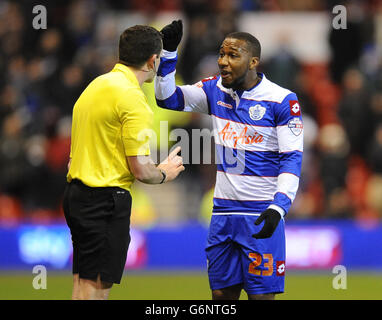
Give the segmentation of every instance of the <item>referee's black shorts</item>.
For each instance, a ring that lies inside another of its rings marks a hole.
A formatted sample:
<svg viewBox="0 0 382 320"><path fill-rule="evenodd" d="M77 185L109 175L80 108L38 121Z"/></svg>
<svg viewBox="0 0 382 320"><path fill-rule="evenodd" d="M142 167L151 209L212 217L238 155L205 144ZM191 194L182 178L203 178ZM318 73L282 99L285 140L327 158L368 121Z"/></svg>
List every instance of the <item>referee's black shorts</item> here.
<svg viewBox="0 0 382 320"><path fill-rule="evenodd" d="M132 199L130 193L123 189L116 187L106 187L98 188L88 187L78 180L73 180L66 186L63 203L63 207L66 220L71 232L73 247L73 274L79 274L79 277L85 279L96 279L99 273L101 281L112 283L120 283L126 261L127 253L130 240L130 219Z"/></svg>

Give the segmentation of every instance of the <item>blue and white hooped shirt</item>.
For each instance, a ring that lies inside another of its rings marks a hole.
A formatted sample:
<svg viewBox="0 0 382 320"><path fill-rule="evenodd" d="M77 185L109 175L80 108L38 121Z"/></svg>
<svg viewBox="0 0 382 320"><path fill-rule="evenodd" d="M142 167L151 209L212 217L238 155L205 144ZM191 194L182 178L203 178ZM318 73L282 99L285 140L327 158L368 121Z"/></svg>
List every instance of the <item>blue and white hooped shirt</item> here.
<svg viewBox="0 0 382 320"><path fill-rule="evenodd" d="M259 73L261 80L256 86L246 91L236 91L222 87L220 75L204 79L193 85L176 86L175 79L177 53L164 51L155 81L155 93L158 106L167 109L190 112L198 112L209 114L212 118L216 148L218 158L216 182L214 194L213 214L259 214L269 207L277 210L283 216L287 213L295 197L299 183L303 151L303 126L301 110L296 94L268 80L264 74Z"/></svg>

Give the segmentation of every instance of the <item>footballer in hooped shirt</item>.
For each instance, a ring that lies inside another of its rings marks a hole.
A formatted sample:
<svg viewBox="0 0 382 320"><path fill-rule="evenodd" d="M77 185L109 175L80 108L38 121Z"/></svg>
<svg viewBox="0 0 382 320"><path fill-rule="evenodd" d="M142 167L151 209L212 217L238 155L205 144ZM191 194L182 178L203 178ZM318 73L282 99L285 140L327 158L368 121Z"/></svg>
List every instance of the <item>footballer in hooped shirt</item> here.
<svg viewBox="0 0 382 320"><path fill-rule="evenodd" d="M295 93L281 87L267 79L265 75L256 71L260 61L261 47L259 41L251 34L244 32L237 32L227 35L221 45L217 62L220 71L220 75L204 79L193 85L176 86L175 79L177 56L177 49L182 37L183 31L182 20L177 20L161 29L163 36L163 52L158 72L155 81L155 95L158 106L166 109L189 112L199 112L211 115L214 128L216 149L219 158L213 202L213 208L206 248L209 281L213 299L239 299L242 289L246 291L249 299L275 299L275 294L284 292L285 264L285 242L284 219L295 197L299 183L303 151L303 125L300 106ZM236 167L232 167L232 159L227 159L230 154L236 157Z"/></svg>

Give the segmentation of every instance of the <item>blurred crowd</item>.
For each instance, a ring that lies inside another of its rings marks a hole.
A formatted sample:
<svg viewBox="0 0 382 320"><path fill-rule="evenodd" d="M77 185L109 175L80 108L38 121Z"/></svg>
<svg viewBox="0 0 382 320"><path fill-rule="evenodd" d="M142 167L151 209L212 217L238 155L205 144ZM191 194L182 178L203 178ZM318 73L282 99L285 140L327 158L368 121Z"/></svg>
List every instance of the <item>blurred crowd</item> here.
<svg viewBox="0 0 382 320"><path fill-rule="evenodd" d="M23 220L62 219L61 201L65 185L70 146L71 112L76 99L94 77L111 70L117 59L118 29L112 20L103 19L110 12L135 12L154 22L158 13L182 13L188 29L182 42L177 73L179 83L193 83L216 72L216 59L219 46L227 33L237 30L240 13L247 11L263 12L314 11L330 12L333 6L341 1L243 0L129 0L19 1L1 0L0 5L0 128L0 223ZM300 190L287 218L338 218L379 219L382 215L382 52L377 40L378 36L375 17L382 14L382 1L346 1L348 13L346 30L330 29L328 39L332 58L324 64L304 64L285 48L262 63L261 70L273 81L297 93L304 113L305 149ZM183 186L186 202L180 213L185 219L198 219L208 214L211 195L215 177L215 165L188 165L184 174L176 183ZM210 126L209 121L198 115L188 115L169 124L175 128L180 126L189 131ZM47 30L36 30L32 27L33 5L42 4L48 9ZM144 207L155 216L155 205L147 209L150 196L139 190L136 197L140 208ZM146 87L146 94L153 95L152 87ZM149 100L156 111L155 101L150 95Z"/></svg>

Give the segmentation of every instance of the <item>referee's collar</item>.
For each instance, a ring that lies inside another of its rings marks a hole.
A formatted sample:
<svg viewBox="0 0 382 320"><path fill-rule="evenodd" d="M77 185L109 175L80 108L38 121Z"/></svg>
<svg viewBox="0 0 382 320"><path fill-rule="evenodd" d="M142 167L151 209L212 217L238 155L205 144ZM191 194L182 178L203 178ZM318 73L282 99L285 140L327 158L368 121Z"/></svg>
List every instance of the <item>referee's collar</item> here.
<svg viewBox="0 0 382 320"><path fill-rule="evenodd" d="M121 71L126 77L129 81L131 81L138 86L139 86L139 84L138 80L135 75L130 69L129 67L120 63L116 63L112 71Z"/></svg>

